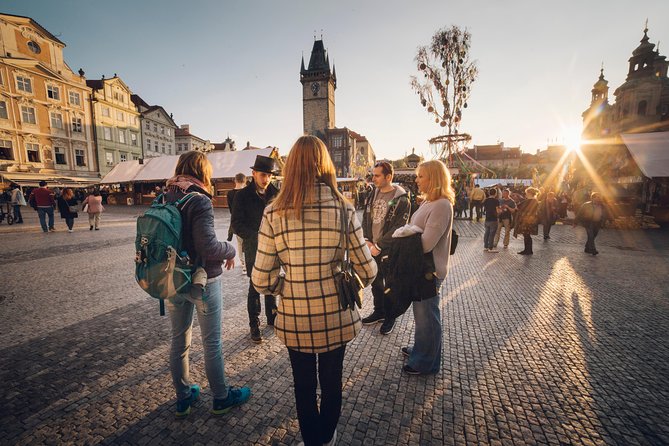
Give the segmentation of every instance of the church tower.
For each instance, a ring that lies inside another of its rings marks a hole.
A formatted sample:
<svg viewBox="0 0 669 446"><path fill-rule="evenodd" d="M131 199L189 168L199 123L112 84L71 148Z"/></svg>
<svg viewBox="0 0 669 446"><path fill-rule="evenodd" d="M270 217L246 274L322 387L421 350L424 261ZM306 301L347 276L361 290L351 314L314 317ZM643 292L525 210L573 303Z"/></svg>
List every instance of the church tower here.
<svg viewBox="0 0 669 446"><path fill-rule="evenodd" d="M607 123L608 119L608 112L610 108L608 101L608 81L604 78L603 65L600 71L600 75L591 92L591 103L587 110L582 113L583 121L583 130L582 135L584 139L589 139L598 138L608 133Z"/></svg>
<svg viewBox="0 0 669 446"><path fill-rule="evenodd" d="M315 40L306 70L303 57L300 72L300 79L303 89L303 128L304 134L314 135L326 141L326 130L335 128L335 99L334 94L336 87L336 72L334 66L330 69L329 59L322 40Z"/></svg>

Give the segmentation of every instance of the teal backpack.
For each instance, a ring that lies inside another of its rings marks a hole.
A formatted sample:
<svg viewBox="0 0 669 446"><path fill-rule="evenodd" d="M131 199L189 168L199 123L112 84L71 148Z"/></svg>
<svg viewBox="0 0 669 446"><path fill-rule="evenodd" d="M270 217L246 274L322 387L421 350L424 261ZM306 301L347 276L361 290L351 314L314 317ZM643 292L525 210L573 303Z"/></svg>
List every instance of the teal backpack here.
<svg viewBox="0 0 669 446"><path fill-rule="evenodd" d="M190 199L200 193L192 192L187 194L176 202L165 202L163 194L156 197L151 206L143 215L137 218L135 269L135 278L140 287L150 295L160 300L160 314L165 315L164 300L174 297L178 293L188 292L190 288L193 265L183 248L182 233L182 218L180 210Z"/></svg>

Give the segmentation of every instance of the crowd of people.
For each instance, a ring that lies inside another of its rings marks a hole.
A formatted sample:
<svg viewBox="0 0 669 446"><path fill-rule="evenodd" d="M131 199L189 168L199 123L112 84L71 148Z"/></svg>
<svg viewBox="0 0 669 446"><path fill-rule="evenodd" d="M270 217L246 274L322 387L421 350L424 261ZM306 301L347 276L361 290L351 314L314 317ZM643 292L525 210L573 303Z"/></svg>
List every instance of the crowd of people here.
<svg viewBox="0 0 669 446"><path fill-rule="evenodd" d="M89 190L75 189L70 187L60 188L49 188L46 181L39 181L39 187L30 189L27 200L21 187L14 183L10 185L9 191L5 193L5 200L9 202L12 208L13 218L13 224L24 224L23 212L22 207L29 206L37 213L41 229L45 233L55 232L55 210L58 210L61 217L65 221L68 232L74 232L74 222L79 216L79 210L88 215L89 230L100 230L100 215L104 212L103 199L98 189Z"/></svg>

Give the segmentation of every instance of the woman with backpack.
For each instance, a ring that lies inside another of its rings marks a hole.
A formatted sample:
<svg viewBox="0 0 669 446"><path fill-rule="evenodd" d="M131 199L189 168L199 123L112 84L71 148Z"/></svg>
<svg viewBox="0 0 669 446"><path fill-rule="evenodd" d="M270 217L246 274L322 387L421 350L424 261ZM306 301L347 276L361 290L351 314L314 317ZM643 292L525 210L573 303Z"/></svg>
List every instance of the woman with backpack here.
<svg viewBox="0 0 669 446"><path fill-rule="evenodd" d="M72 188L64 188L62 195L58 197L57 202L58 208L61 215L61 218L65 219L66 224L68 228L68 232L72 233L73 231L74 219L78 217L77 208L77 201L75 197Z"/></svg>
<svg viewBox="0 0 669 446"><path fill-rule="evenodd" d="M184 248L194 267L202 267L206 273L206 285L201 292L194 292L195 286L187 293L181 293L166 301L172 328L170 359L170 369L177 398L176 417L185 417L190 413L192 403L199 398L200 386L190 383L189 368L189 354L194 310L197 312L204 350L205 371L213 396L212 415L222 415L250 399L251 391L248 387L234 388L227 385L224 370L224 361L221 344L222 294L221 278L223 265L228 270L234 267L235 248L227 242L218 240L215 233L211 188L212 166L204 153L196 151L190 151L181 155L177 163L174 176L168 180L164 197L164 202L175 203L192 192L192 197L183 201L180 208L182 219L182 240Z"/></svg>
<svg viewBox="0 0 669 446"><path fill-rule="evenodd" d="M356 307L342 309L336 287L333 267L338 264L342 254L340 247L343 227L342 218L345 206L349 230L345 235L353 268L365 286L371 283L377 272L377 267L364 240L361 225L357 220L353 207L345 201L337 186L335 169L325 144L315 136L302 136L293 145L283 170L284 180L281 190L275 200L265 209L259 233L258 251L252 274L252 282L260 294L281 295L275 325L276 336L287 346L292 369L297 412L301 433L306 445L334 445L337 437L336 427L341 413L343 360L346 346L359 332L362 324ZM320 410L317 404L316 390L319 381L321 389ZM280 274L281 268L285 273L285 278Z"/></svg>

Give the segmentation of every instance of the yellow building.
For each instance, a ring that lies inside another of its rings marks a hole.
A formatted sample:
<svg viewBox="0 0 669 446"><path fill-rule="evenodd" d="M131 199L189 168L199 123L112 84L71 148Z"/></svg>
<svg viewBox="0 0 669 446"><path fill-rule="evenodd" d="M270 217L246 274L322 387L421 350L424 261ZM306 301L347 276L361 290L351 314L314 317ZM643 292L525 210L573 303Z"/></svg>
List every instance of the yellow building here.
<svg viewBox="0 0 669 446"><path fill-rule="evenodd" d="M45 180L53 186L85 186L99 182L99 169L97 163L90 116L90 93L82 69L76 75L62 58L65 44L58 39L31 18L0 13L0 176L7 181L13 181L23 185L36 185L39 180Z"/></svg>

